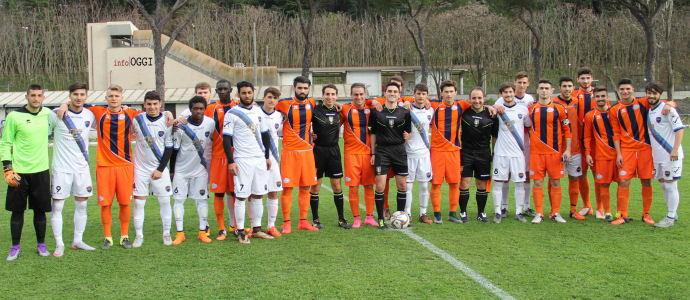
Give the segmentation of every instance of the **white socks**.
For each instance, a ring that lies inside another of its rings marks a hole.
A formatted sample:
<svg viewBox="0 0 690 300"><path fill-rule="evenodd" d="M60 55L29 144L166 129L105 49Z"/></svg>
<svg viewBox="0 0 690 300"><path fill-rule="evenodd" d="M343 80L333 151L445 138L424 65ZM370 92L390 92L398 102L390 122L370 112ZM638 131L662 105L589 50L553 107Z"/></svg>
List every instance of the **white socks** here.
<svg viewBox="0 0 690 300"><path fill-rule="evenodd" d="M524 206L525 200L525 191L526 189L524 188L525 182L515 182L514 185L515 185L514 192L516 207L516 215L522 213L524 210L525 204ZM529 208L529 204L525 207ZM529 201L528 199L527 202Z"/></svg>
<svg viewBox="0 0 690 300"><path fill-rule="evenodd" d="M273 227L275 227L275 220L276 222L279 206L279 200L277 199L269 199L271 198L267 199L268 214L267 229Z"/></svg>
<svg viewBox="0 0 690 300"><path fill-rule="evenodd" d="M406 185L406 193L405 212L409 215L411 215L411 206L413 199L413 187L414 183L412 182L407 182Z"/></svg>
<svg viewBox="0 0 690 300"><path fill-rule="evenodd" d="M208 217L208 203L207 199L196 199L196 205L197 211L199 218L199 230L205 230L208 225L207 221Z"/></svg>
<svg viewBox="0 0 690 300"><path fill-rule="evenodd" d="M75 200L74 224L74 230L73 243L83 242L83 235L85 229L87 221L87 201L79 201Z"/></svg>
<svg viewBox="0 0 690 300"><path fill-rule="evenodd" d="M430 195L429 192L429 183L427 182L420 182L418 185L419 192L420 210L420 215L426 214L427 212L428 203Z"/></svg>
<svg viewBox="0 0 690 300"><path fill-rule="evenodd" d="M507 209L508 207L509 190L510 188L509 182L505 182L508 184L503 184L501 190L500 195L501 193L501 197L496 197L498 198L502 201L500 207L502 209ZM496 192L498 189L498 185L493 185L496 187L492 187L492 192L495 194L491 197L495 196ZM495 208L496 207L496 203L494 203ZM500 212L500 208L498 212L499 214Z"/></svg>
<svg viewBox="0 0 690 300"><path fill-rule="evenodd" d="M171 224L172 220L172 212L170 202L170 196L159 196L157 197L160 207L160 214L162 223L163 231L163 235L170 235Z"/></svg>
<svg viewBox="0 0 690 300"><path fill-rule="evenodd" d="M232 202L233 196L229 195L231 194L226 194L224 198L226 208L228 212L229 220L229 226L231 227L235 227L235 217L234 206Z"/></svg>
<svg viewBox="0 0 690 300"><path fill-rule="evenodd" d="M57 245L64 245L62 237L62 229L63 225L62 212L64 205L65 200L54 200L52 204L51 219L51 225Z"/></svg>
<svg viewBox="0 0 690 300"><path fill-rule="evenodd" d="M173 207L175 218L176 227L178 232L180 232L184 230L183 223L185 210L184 207L184 203L186 199L174 199L174 203Z"/></svg>
<svg viewBox="0 0 690 300"><path fill-rule="evenodd" d="M530 209L531 188L531 183L530 181L526 181L522 183L524 190L524 195L523 210L527 210Z"/></svg>
<svg viewBox="0 0 690 300"><path fill-rule="evenodd" d="M143 237L143 226L145 215L145 207L146 199L134 199L134 208L133 213L134 227L137 237Z"/></svg>
<svg viewBox="0 0 690 300"><path fill-rule="evenodd" d="M678 184L677 180L669 183L659 182L662 188L663 194L667 204L668 210L667 217L671 218L675 218L677 214L677 210L679 202L679 197Z"/></svg>
<svg viewBox="0 0 690 300"><path fill-rule="evenodd" d="M245 216L246 206L246 200L241 200L240 198L236 198L234 208L235 215L235 219L237 224L236 230L240 231L244 229Z"/></svg>
<svg viewBox="0 0 690 300"><path fill-rule="evenodd" d="M494 209L494 213L500 214L502 207L507 207L507 196L509 188L509 183L505 182L493 181L492 184L492 198Z"/></svg>
<svg viewBox="0 0 690 300"><path fill-rule="evenodd" d="M250 220L252 228L257 227L261 227L263 211L263 201L262 197L257 199L250 199L249 206L251 218L251 220Z"/></svg>

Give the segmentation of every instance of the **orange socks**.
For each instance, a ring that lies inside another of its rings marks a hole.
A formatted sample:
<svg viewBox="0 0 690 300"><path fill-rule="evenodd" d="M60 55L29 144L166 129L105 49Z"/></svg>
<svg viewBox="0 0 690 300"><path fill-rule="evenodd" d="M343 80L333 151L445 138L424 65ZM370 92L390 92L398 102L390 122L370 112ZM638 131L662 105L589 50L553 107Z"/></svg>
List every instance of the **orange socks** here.
<svg viewBox="0 0 690 300"><path fill-rule="evenodd" d="M374 199L374 188L372 187L368 188L366 187L364 188L365 206L365 212L367 216L372 215L373 215L374 208L375 204Z"/></svg>
<svg viewBox="0 0 690 300"><path fill-rule="evenodd" d="M432 184L431 190L430 193L430 198L432 203L433 211L436 212L440 212L440 203L441 193L440 188L441 190L441 185L439 184Z"/></svg>
<svg viewBox="0 0 690 300"><path fill-rule="evenodd" d="M599 195L597 201L597 209L602 209L602 205L605 212L605 213L609 213L611 212L610 205L610 192L608 187L604 187L599 185L598 187L599 191L598 190Z"/></svg>
<svg viewBox="0 0 690 300"><path fill-rule="evenodd" d="M452 212L456 212L459 202L459 192L460 194L459 188L459 184L457 183L449 183L449 193L448 191L449 199L449 207L450 205L449 211Z"/></svg>
<svg viewBox="0 0 690 300"><path fill-rule="evenodd" d="M351 186L353 187L349 187L349 190L348 195L350 207L354 218L359 216L359 205L360 201L359 194L359 187L357 186Z"/></svg>
<svg viewBox="0 0 690 300"><path fill-rule="evenodd" d="M107 206L101 206L101 219L105 237L112 237L111 229L112 217L111 206L109 205Z"/></svg>
<svg viewBox="0 0 690 300"><path fill-rule="evenodd" d="M126 236L128 235L129 223L131 216L131 209L129 205L120 205L119 210L119 215L121 230L121 236Z"/></svg>
<svg viewBox="0 0 690 300"><path fill-rule="evenodd" d="M584 207L591 208L592 208L591 202L590 199L590 192L589 181L585 173L579 183L579 191L582 198L583 199Z"/></svg>
<svg viewBox="0 0 690 300"><path fill-rule="evenodd" d="M603 204L602 191L600 191L604 188L601 185L601 184L595 182L595 192L596 206L597 210L605 209L604 207L603 209ZM608 190L607 193L608 195Z"/></svg>
<svg viewBox="0 0 690 300"><path fill-rule="evenodd" d="M651 185L649 186L642 185L642 189L643 207L643 214L649 214L651 208L652 202L652 200L653 190Z"/></svg>
<svg viewBox="0 0 690 300"><path fill-rule="evenodd" d="M214 199L214 210L217 220L219 228L219 230L225 230L224 217L224 198L221 196L215 196Z"/></svg>
<svg viewBox="0 0 690 300"><path fill-rule="evenodd" d="M549 192L550 201L551 205L551 215L555 214L560 212L560 208L562 200L562 189L559 185L559 187L552 187L550 191Z"/></svg>
<svg viewBox="0 0 690 300"><path fill-rule="evenodd" d="M299 189L298 193L299 215L300 220L306 220L308 215L308 211L310 206L310 196L309 189Z"/></svg>
<svg viewBox="0 0 690 300"><path fill-rule="evenodd" d="M622 217L627 218L628 216L628 204L629 196L630 190L629 192L629 187L625 187L625 188L619 186L617 192L617 208Z"/></svg>
<svg viewBox="0 0 690 300"><path fill-rule="evenodd" d="M292 199L292 192L293 188L291 187L284 187L281 196L281 207L283 214L283 218L284 222L289 222L290 220L291 207Z"/></svg>
<svg viewBox="0 0 690 300"><path fill-rule="evenodd" d="M543 206L544 196L543 187L538 187L534 186L532 191L535 208L535 209L537 213L543 215Z"/></svg>
<svg viewBox="0 0 690 300"><path fill-rule="evenodd" d="M578 196L580 193L580 182L576 180L569 180L568 186L570 203L570 210L571 212L576 210L577 208L578 200ZM553 197L551 196L553 192L553 188L549 189L549 198ZM550 200L553 202L553 199Z"/></svg>

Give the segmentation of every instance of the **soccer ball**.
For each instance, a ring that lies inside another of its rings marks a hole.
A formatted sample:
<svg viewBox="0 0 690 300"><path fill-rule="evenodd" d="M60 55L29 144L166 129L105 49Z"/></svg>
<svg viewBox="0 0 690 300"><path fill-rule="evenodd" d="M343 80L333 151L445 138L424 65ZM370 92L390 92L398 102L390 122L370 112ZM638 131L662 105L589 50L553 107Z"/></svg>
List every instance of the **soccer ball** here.
<svg viewBox="0 0 690 300"><path fill-rule="evenodd" d="M410 218L407 214L407 213L400 211L396 211L391 215L390 222L392 227L398 229L403 229L407 228L410 222Z"/></svg>

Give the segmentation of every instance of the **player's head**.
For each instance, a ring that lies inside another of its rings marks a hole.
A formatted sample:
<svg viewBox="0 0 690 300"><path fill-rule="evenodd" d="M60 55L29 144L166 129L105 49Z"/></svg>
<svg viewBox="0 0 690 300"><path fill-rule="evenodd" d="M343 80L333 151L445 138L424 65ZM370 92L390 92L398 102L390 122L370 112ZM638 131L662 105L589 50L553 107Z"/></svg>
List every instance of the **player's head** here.
<svg viewBox="0 0 690 300"><path fill-rule="evenodd" d="M106 92L106 101L110 110L113 111L119 110L121 106L122 102L122 96L123 90L121 86L115 84L110 86L109 86Z"/></svg>
<svg viewBox="0 0 690 300"><path fill-rule="evenodd" d="M634 97L633 95L634 93L634 88L632 80L627 78L623 78L621 79L620 79L617 85L618 92L621 97L621 99L632 101Z"/></svg>
<svg viewBox="0 0 690 300"><path fill-rule="evenodd" d="M656 81L653 81L648 83L645 87L646 96L648 97L648 100L651 105L656 106L658 103L664 90L663 86L660 82Z"/></svg>
<svg viewBox="0 0 690 300"><path fill-rule="evenodd" d="M505 82L500 85L499 90L499 96L503 97L505 103L511 105L511 104L514 100L515 92L515 86L513 83L509 82Z"/></svg>
<svg viewBox="0 0 690 300"><path fill-rule="evenodd" d="M450 80L445 80L441 82L440 87L443 100L446 104L450 104L451 102L455 101L455 97L457 96L457 85L454 81Z"/></svg>
<svg viewBox="0 0 690 300"><path fill-rule="evenodd" d="M551 81L547 79L541 79L538 81L537 88L537 94L539 98L539 100L546 100L550 99L552 94L553 94L553 87Z"/></svg>
<svg viewBox="0 0 690 300"><path fill-rule="evenodd" d="M254 100L254 88L253 84L247 81L241 81L237 83L237 92L240 99L241 104L246 107L250 107L252 104Z"/></svg>
<svg viewBox="0 0 690 300"><path fill-rule="evenodd" d="M366 86L362 83L357 82L359 83L353 83L351 86L351 93L350 95L354 104L357 106L363 106L365 100L367 96Z"/></svg>
<svg viewBox="0 0 690 300"><path fill-rule="evenodd" d="M514 82L515 86L515 93L519 95L524 95L526 92L530 84L529 77L527 73L528 72L521 71L516 74Z"/></svg>
<svg viewBox="0 0 690 300"><path fill-rule="evenodd" d="M401 87L398 83L394 82L390 82L386 84L384 91L384 96L386 97L386 101L392 103L397 102L397 101L400 97L400 91Z"/></svg>
<svg viewBox="0 0 690 300"><path fill-rule="evenodd" d="M301 101L306 100L310 91L311 82L308 77L304 76L298 76L294 78L293 83L293 88L294 94L297 99Z"/></svg>
<svg viewBox="0 0 690 300"><path fill-rule="evenodd" d="M189 103L189 107L191 114L191 119L198 123L198 122L202 120L206 109L207 104L205 98L201 96L195 96L190 99Z"/></svg>
<svg viewBox="0 0 690 300"><path fill-rule="evenodd" d="M144 95L144 100L143 107L146 112L148 116L156 117L160 114L160 110L162 102L159 94L155 91L149 91Z"/></svg>
<svg viewBox="0 0 690 300"><path fill-rule="evenodd" d="M195 85L195 95L204 97L206 99L207 103L209 102L212 94L210 84L206 82L200 82Z"/></svg>
<svg viewBox="0 0 690 300"><path fill-rule="evenodd" d="M32 84L27 88L27 92L25 98L27 99L28 103L28 104L31 108L36 109L40 108L45 98L44 92L42 86L41 86L37 84Z"/></svg>
<svg viewBox="0 0 690 300"><path fill-rule="evenodd" d="M470 95L470 102L472 106L473 109L478 110L482 109L484 105L485 92L484 91L481 87L474 87L470 92L469 97Z"/></svg>
<svg viewBox="0 0 690 300"><path fill-rule="evenodd" d="M85 83L79 82L74 82L69 87L69 91L70 105L74 108L81 109L83 106L87 98L87 87Z"/></svg>
<svg viewBox="0 0 690 300"><path fill-rule="evenodd" d="M270 87L265 90L264 89L263 102L264 109L269 108L273 110L279 99L281 94L279 90L274 87Z"/></svg>
<svg viewBox="0 0 690 300"><path fill-rule="evenodd" d="M404 82L402 76L398 75L394 75L389 79L388 83L393 82L397 83L400 87L402 89Z"/></svg>
<svg viewBox="0 0 690 300"><path fill-rule="evenodd" d="M591 85L593 80L593 73L591 68L587 67L583 67L577 70L577 81L580 87L584 89L588 89Z"/></svg>
<svg viewBox="0 0 690 300"><path fill-rule="evenodd" d="M232 85L228 80L222 79L216 83L216 92L218 96L221 103L226 103L224 104L230 103L231 99Z"/></svg>
<svg viewBox="0 0 690 300"><path fill-rule="evenodd" d="M594 97L596 104L599 109L605 109L607 100L608 98L608 92L606 88L604 87L598 87L594 89Z"/></svg>
<svg viewBox="0 0 690 300"><path fill-rule="evenodd" d="M573 79L567 76L564 76L559 79L559 89L561 94L561 98L565 99L569 99L571 96L574 89L574 84Z"/></svg>
<svg viewBox="0 0 690 300"><path fill-rule="evenodd" d="M414 93L415 105L419 106L420 107L425 104L428 98L428 86L423 83L419 83L415 85L414 89Z"/></svg>
<svg viewBox="0 0 690 300"><path fill-rule="evenodd" d="M322 94L324 105L328 107L332 107L336 103L338 95L338 90L336 86L332 84L328 84L322 87Z"/></svg>

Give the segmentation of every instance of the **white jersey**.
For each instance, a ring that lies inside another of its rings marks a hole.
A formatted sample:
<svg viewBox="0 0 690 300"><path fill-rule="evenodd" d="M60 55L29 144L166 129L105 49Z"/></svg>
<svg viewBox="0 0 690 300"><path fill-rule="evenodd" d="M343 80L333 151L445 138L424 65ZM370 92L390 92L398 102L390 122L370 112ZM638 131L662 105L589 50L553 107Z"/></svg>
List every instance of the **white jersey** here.
<svg viewBox="0 0 690 300"><path fill-rule="evenodd" d="M675 132L684 128L682 121L676 110L673 107L667 115L662 115L662 110L667 104L662 102L655 108L650 108L648 115L648 125L650 136L650 142L652 149L653 160L655 164L670 161L670 152L672 151L675 140ZM684 158L682 146L679 146L678 152L679 160Z"/></svg>
<svg viewBox="0 0 690 300"><path fill-rule="evenodd" d="M59 170L65 173L73 173L90 172L88 157L89 157L89 133L95 121L95 117L93 113L87 109L83 109L79 112L75 112L68 110L65 114L63 120L58 120L54 130L54 147L52 167L53 170Z"/></svg>
<svg viewBox="0 0 690 300"><path fill-rule="evenodd" d="M416 107L413 103L410 107L411 108L412 128L409 139L405 145L406 152L408 156L412 156L429 155L430 135L430 124L434 110L430 108L429 109Z"/></svg>
<svg viewBox="0 0 690 300"><path fill-rule="evenodd" d="M161 159L166 148L173 148L172 127L167 127L167 120L164 113L155 118L150 118L146 113L142 113L135 116L133 124L133 131L135 135L135 140L137 144L134 151L134 158L133 163L134 169L147 173L152 173L158 168Z"/></svg>
<svg viewBox="0 0 690 300"><path fill-rule="evenodd" d="M283 124L283 117L280 112L275 110L271 113L266 113L262 108L263 117L267 123L270 137L271 137L271 142L277 151L279 151L279 136L282 136ZM270 156L273 162L277 162L280 157L280 153L275 153L279 156L277 158L273 152L274 151L270 151Z"/></svg>
<svg viewBox="0 0 690 300"><path fill-rule="evenodd" d="M181 176L188 177L207 176L210 161L206 153L211 151L212 143L212 134L214 129L215 123L211 118L204 116L201 124L194 124L188 120L188 124L180 124L178 130L173 134L174 149L180 151L177 155L175 167L175 177ZM200 158L200 152L204 159Z"/></svg>
<svg viewBox="0 0 690 300"><path fill-rule="evenodd" d="M535 101L532 95L526 93L522 98L518 97L519 96L514 96L514 101L519 104L525 106L525 108L529 108L531 105L535 103ZM495 105L503 105L504 101L505 100L501 97L500 97L496 100Z"/></svg>
<svg viewBox="0 0 690 300"><path fill-rule="evenodd" d="M269 130L268 123L263 116L264 114L261 108L255 105L248 108L241 105L237 105L227 112L224 117L223 128L223 135L232 136L233 140L233 146L234 150L233 155L235 158L258 157L264 157L264 150L261 134Z"/></svg>
<svg viewBox="0 0 690 300"><path fill-rule="evenodd" d="M499 125L499 129L497 139L494 148L494 155L498 156L513 157L525 157L525 127L530 127L531 123L528 114L528 109L523 105L515 104L510 107L500 104L505 107L505 113L498 115Z"/></svg>

